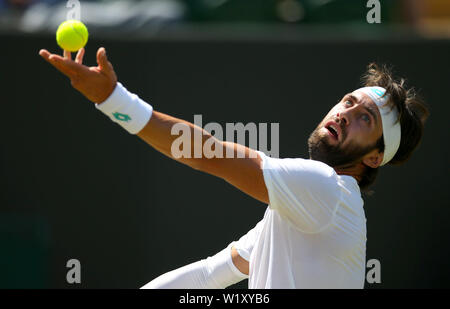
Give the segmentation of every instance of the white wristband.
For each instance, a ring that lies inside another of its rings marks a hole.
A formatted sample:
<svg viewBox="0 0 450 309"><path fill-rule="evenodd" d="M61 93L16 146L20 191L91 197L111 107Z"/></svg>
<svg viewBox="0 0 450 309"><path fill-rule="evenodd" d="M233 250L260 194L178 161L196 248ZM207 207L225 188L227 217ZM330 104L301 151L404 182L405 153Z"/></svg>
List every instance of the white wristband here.
<svg viewBox="0 0 450 309"><path fill-rule="evenodd" d="M114 122L118 123L120 125L131 134L136 134L143 129L150 119L154 108L149 104L140 99L137 95L130 93L121 83L117 82L116 86L112 94L103 102L99 104L95 104L96 108L103 112L105 114Z"/></svg>

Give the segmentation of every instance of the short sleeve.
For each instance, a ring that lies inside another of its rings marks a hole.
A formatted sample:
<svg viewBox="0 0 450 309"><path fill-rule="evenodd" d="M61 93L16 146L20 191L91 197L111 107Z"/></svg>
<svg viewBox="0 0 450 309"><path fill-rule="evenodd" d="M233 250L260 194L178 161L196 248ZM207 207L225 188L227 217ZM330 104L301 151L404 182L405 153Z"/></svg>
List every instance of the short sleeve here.
<svg viewBox="0 0 450 309"><path fill-rule="evenodd" d="M249 261L254 246L257 240L257 238L261 231L263 227L263 220L259 221L257 225L246 234L242 236L239 240L234 243L234 247L235 247L239 255L246 260Z"/></svg>
<svg viewBox="0 0 450 309"><path fill-rule="evenodd" d="M318 232L330 224L336 211L342 192L338 183L338 177L333 168L320 161L299 158L291 159L285 159L273 158L266 156L263 152L258 152L263 162L263 174L269 197L269 207L279 213L282 218L288 221L301 231L309 233L314 233Z"/></svg>

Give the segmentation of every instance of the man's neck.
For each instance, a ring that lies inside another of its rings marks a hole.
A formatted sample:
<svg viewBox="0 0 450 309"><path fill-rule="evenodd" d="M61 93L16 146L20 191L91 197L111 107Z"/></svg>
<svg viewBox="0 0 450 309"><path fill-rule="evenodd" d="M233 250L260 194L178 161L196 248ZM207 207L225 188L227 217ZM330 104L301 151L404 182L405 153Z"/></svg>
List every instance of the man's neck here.
<svg viewBox="0 0 450 309"><path fill-rule="evenodd" d="M358 163L350 165L345 165L333 167L337 174L340 175L347 175L352 177L355 178L358 184L360 183L362 177L360 176L364 173L365 169L365 165L361 162ZM308 158L311 159L311 158L312 157Z"/></svg>
<svg viewBox="0 0 450 309"><path fill-rule="evenodd" d="M342 166L334 167L335 170L338 175L346 175L354 177L357 180L358 184L361 180L361 176L363 173L365 169L365 167L362 163L358 163L358 164L350 166Z"/></svg>

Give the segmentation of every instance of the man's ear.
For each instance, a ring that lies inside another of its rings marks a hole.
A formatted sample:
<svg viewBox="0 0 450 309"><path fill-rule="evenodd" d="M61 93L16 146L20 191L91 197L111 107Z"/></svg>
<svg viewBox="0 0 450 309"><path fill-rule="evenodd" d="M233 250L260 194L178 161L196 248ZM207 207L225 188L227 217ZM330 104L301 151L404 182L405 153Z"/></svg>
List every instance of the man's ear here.
<svg viewBox="0 0 450 309"><path fill-rule="evenodd" d="M379 150L377 149L375 149L373 150L364 156L362 162L366 165L372 168L378 168L380 165L383 159L383 152L379 152Z"/></svg>

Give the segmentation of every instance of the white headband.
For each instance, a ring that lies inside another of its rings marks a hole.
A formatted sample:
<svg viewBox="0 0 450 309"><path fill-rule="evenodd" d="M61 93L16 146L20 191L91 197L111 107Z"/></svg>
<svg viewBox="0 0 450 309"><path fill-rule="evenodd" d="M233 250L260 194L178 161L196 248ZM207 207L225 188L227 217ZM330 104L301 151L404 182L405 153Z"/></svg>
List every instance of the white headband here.
<svg viewBox="0 0 450 309"><path fill-rule="evenodd" d="M389 162L394 156L399 148L401 137L401 129L400 122L395 123L398 116L398 112L396 108L391 108L387 106L383 106L388 99L388 95L384 96L385 89L381 87L364 87L356 90L364 93L370 97L377 106L380 112L382 123L383 133L385 148L383 160L380 166L382 166Z"/></svg>

